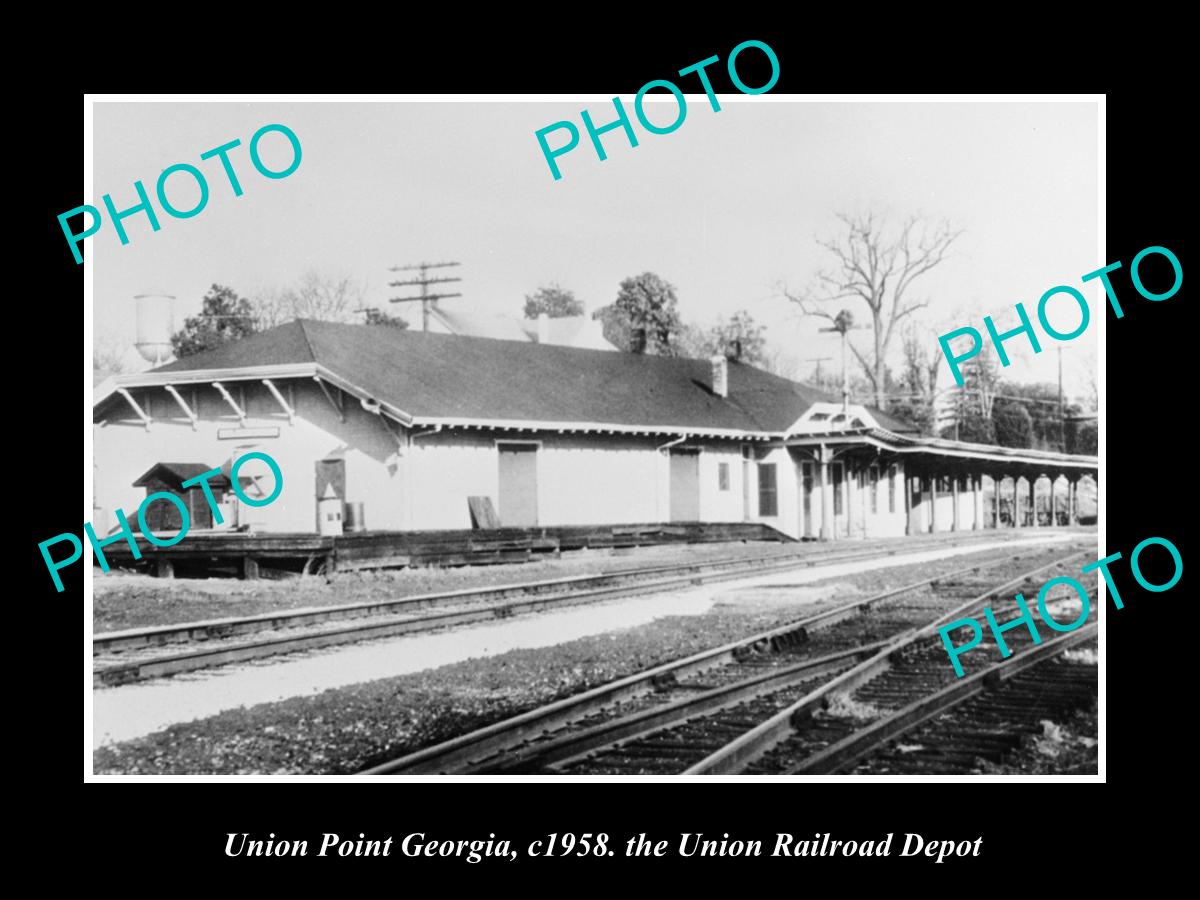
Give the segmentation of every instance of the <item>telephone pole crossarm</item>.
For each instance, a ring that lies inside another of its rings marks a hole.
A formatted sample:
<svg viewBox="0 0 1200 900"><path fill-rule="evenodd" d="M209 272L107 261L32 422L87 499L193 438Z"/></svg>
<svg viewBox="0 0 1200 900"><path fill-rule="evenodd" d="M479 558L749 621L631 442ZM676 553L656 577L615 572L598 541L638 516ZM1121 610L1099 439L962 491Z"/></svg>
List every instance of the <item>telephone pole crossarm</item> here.
<svg viewBox="0 0 1200 900"><path fill-rule="evenodd" d="M419 271L419 278L389 282L390 287L412 286L420 287L419 296L391 298L389 302L394 303L417 301L421 303L423 331L429 331L429 304L439 300L462 296L462 293L429 293L429 286L435 284L443 284L463 281L461 277L428 277L428 270L433 269L460 266L460 262L449 261L433 263L425 262L403 266L391 266L390 272Z"/></svg>

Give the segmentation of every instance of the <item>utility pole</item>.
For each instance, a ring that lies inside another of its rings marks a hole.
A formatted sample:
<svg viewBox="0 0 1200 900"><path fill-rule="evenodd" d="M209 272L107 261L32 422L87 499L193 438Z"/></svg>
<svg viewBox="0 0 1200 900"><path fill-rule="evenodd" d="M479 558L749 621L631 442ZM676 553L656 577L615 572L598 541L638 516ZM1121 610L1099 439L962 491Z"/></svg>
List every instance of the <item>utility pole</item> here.
<svg viewBox="0 0 1200 900"><path fill-rule="evenodd" d="M1058 398L1060 429L1060 452L1066 453L1065 440L1065 415L1063 387L1062 350L1061 346L1057 348L1058 354Z"/></svg>
<svg viewBox="0 0 1200 900"><path fill-rule="evenodd" d="M421 291L419 296L393 298L389 301L393 303L401 302L420 301L422 313L422 331L428 331L429 317L429 303L445 298L460 297L462 293L430 293L428 289L429 285L462 281L460 277L428 277L427 273L429 269L459 266L461 262L445 262L433 263L423 262L418 264L391 267L390 271L396 272L418 270L420 274L416 279L389 282L389 286L395 287L404 286L419 286Z"/></svg>
<svg viewBox="0 0 1200 900"><path fill-rule="evenodd" d="M847 310L843 310L835 317L833 327L818 329L823 333L837 333L841 334L842 364L842 381L843 415L848 415L849 398L850 394L848 374L847 343L847 332L851 330L860 330L861 326L857 329L853 325L853 314Z"/></svg>
<svg viewBox="0 0 1200 900"><path fill-rule="evenodd" d="M822 384L822 376L821 363L824 361L831 361L833 357L818 357L814 358L807 358L802 361L815 362L816 366L814 374L814 379L818 386Z"/></svg>

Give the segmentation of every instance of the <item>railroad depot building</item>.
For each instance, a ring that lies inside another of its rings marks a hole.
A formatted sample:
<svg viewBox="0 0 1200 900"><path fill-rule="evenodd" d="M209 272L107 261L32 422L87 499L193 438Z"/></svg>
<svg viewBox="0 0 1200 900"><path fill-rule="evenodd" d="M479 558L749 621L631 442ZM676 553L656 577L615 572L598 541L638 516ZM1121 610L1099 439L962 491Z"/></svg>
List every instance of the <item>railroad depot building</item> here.
<svg viewBox="0 0 1200 900"><path fill-rule="evenodd" d="M853 404L736 361L669 358L546 344L303 320L141 373L113 377L94 397L94 525L99 535L115 531L117 508L131 513L151 491L169 489L194 474L220 466L227 477L233 460L250 451L266 452L278 463L284 480L283 492L268 507L240 505L227 480L212 482L226 520L219 526L203 516L192 527L314 534L333 527L385 531L468 529L496 522L486 510L505 528L675 522L759 522L795 538L841 539L1072 521L1078 478L1097 474L1096 458L920 438L913 427L870 407ZM270 493L273 486L248 464L238 474L245 491ZM1068 501L1061 504L1045 479L1069 482ZM985 510L983 478L1004 479Z"/></svg>

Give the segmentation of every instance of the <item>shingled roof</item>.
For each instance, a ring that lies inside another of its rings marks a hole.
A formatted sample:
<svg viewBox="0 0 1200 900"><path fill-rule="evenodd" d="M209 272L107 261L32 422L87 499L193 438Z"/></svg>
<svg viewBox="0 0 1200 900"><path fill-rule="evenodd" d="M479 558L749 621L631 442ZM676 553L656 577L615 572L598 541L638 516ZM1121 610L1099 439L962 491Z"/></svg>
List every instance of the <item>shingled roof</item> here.
<svg viewBox="0 0 1200 900"><path fill-rule="evenodd" d="M783 433L815 402L838 402L838 397L740 363L730 362L728 398L712 393L710 361L640 355L536 343L428 333L385 327L298 320L155 369L156 374L308 363L319 364L372 397L420 418L534 422L577 422L656 427L662 426ZM880 426L894 432L915 432L914 426L871 408Z"/></svg>

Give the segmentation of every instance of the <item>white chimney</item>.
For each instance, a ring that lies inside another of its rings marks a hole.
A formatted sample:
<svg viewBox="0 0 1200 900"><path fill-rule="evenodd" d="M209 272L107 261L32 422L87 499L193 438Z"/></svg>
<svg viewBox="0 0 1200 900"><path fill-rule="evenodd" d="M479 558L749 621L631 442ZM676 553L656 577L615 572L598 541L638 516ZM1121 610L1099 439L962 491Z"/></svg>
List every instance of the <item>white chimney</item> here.
<svg viewBox="0 0 1200 900"><path fill-rule="evenodd" d="M712 392L716 395L722 397L728 397L728 362L726 356L721 354L711 356L712 374Z"/></svg>
<svg viewBox="0 0 1200 900"><path fill-rule="evenodd" d="M549 344L549 315L545 312L540 312L537 318L537 342L540 344Z"/></svg>

